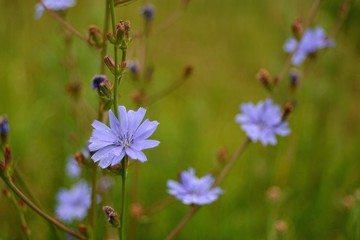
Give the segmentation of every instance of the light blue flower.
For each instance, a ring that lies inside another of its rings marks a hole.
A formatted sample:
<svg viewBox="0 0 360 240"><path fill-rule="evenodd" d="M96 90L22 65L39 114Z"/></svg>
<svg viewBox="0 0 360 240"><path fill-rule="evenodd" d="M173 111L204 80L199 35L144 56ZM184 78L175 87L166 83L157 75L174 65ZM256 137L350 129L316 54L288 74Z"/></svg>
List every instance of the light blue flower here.
<svg viewBox="0 0 360 240"><path fill-rule="evenodd" d="M69 190L61 189L57 195L58 204L56 208L56 214L58 218L68 223L74 220L80 220L84 219L91 204L91 189L85 181L81 181Z"/></svg>
<svg viewBox="0 0 360 240"><path fill-rule="evenodd" d="M285 43L283 48L285 52L292 53L293 55L291 60L293 65L300 66L307 56L314 53L318 50L329 47L335 46L335 41L332 39L328 39L324 30L320 27L316 27L313 29L309 29L311 28L306 29L300 41L299 41L292 37L288 39Z"/></svg>
<svg viewBox="0 0 360 240"><path fill-rule="evenodd" d="M194 169L190 168L188 171L184 171L180 173L179 178L179 183L170 179L167 183L168 188L168 193L174 196L185 204L187 205L192 204L198 205L202 205L211 203L217 199L219 195L223 193L220 187L211 188L214 182L214 178L210 174L205 176L201 178L196 178Z"/></svg>
<svg viewBox="0 0 360 240"><path fill-rule="evenodd" d="M254 142L260 141L264 146L268 144L273 145L277 144L276 135L285 136L290 134L290 130L286 121L282 121L282 115L281 108L277 105L273 104L272 99L268 99L260 102L256 105L252 103L245 103L240 106L241 114L236 115L235 121L241 124L242 129L246 132L247 136Z"/></svg>
<svg viewBox="0 0 360 240"><path fill-rule="evenodd" d="M72 7L76 4L76 0L41 0L48 9L56 11L61 10L65 10ZM35 6L35 13L34 18L37 19L41 18L42 15L45 9L41 3L37 3Z"/></svg>
<svg viewBox="0 0 360 240"><path fill-rule="evenodd" d="M75 178L79 177L81 173L81 169L74 157L69 157L66 166L66 171L67 175L71 178Z"/></svg>
<svg viewBox="0 0 360 240"><path fill-rule="evenodd" d="M153 5L151 4L146 4L145 6L140 9L141 14L144 16L145 20L149 22L153 20L155 13L155 9Z"/></svg>
<svg viewBox="0 0 360 240"><path fill-rule="evenodd" d="M95 162L99 162L99 166L102 168L106 168L111 165L112 166L119 164L124 157L126 155L132 159L142 162L148 160L142 150L155 147L159 145L159 141L146 139L154 133L159 123L156 121L150 121L147 119L142 122L146 112L145 108L139 108L136 112L131 110L127 111L124 106L118 106L119 116L119 120L110 109L109 116L110 128L102 122L95 120L92 125L94 128L92 135L89 141L90 143L88 147L91 152L95 152L91 157Z"/></svg>

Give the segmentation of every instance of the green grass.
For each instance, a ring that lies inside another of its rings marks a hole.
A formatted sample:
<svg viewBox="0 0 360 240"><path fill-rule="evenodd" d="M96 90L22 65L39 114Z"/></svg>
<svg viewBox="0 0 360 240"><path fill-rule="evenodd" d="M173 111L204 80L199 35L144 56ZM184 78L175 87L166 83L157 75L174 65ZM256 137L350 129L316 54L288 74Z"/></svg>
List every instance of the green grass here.
<svg viewBox="0 0 360 240"><path fill-rule="evenodd" d="M336 37L337 47L319 53L316 61L308 61L300 68L303 76L296 94L296 107L290 118L291 136L279 139L278 146L263 148L260 143L250 145L222 185L225 193L217 202L200 210L177 239L268 239L275 219L285 219L289 226L284 239L359 239L354 229L359 228L359 214L342 206L342 198L359 188L360 148L360 79L359 68L360 52L358 23L360 8L356 1L343 28ZM255 78L257 70L265 66L272 74L279 73L286 58L281 46L290 34L290 25L296 17L307 17L312 1L239 1L217 1L193 0L182 17L169 28L150 38L150 61L154 66L154 80L148 92L156 92L177 78L186 64L194 65L194 73L188 81L174 93L148 107L147 118L161 122L153 138L161 141L160 147L146 151L149 161L141 165L140 200L147 207L166 196L166 180L175 179L178 172L192 166L203 176L216 165L216 150L225 145L231 153L246 137L234 120L239 104L250 101L256 102L269 96ZM1 1L3 21L0 28L2 50L0 56L0 114L7 114L11 127L9 140L17 167L24 173L26 181L44 209L53 213L56 193L61 186L70 186L71 182L65 178L64 165L67 157L83 147L91 133L91 122L96 118L97 96L90 88L90 81L99 69L99 53L74 37L70 51L65 46L59 25L46 13L40 21L33 20L34 1ZM188 209L177 201L140 224L138 228L138 239L163 239L180 220ZM96 1L79 1L78 5L68 13L67 19L84 34L91 23L102 26L103 4ZM20 222L14 206L6 197L0 196L0 239L21 239ZM325 1L314 21L329 31L336 21L338 1ZM137 1L117 10L117 15L132 22L133 33L142 29L142 21L137 11L144 1ZM35 239L50 239L45 222L29 210L26 215ZM177 7L178 2L166 3L154 0L156 8L155 27L160 26ZM273 185L281 186L285 194L283 201L276 208L266 200L266 190ZM135 108L128 95L137 87L128 77L122 82L120 103ZM75 79L80 80L83 88L79 101L74 101L66 91L66 84ZM287 78L276 93L275 99L280 103L287 100ZM111 194L117 197L108 203L119 208L120 179L116 179L116 187ZM65 63L70 54L75 61L71 72ZM99 214L98 222L104 222L106 218ZM135 53L135 44L130 46L130 51Z"/></svg>

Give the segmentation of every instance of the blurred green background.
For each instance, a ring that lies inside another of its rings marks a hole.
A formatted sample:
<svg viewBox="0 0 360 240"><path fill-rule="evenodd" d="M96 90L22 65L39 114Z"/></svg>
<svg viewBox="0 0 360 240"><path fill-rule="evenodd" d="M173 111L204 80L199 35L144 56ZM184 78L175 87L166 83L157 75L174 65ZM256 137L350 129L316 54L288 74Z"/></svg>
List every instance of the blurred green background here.
<svg viewBox="0 0 360 240"><path fill-rule="evenodd" d="M250 145L222 185L225 193L216 203L201 209L180 234L177 239L277 239L274 228L278 220L286 221L287 229L282 239L360 239L360 205L355 193L360 186L360 29L360 4L355 1L342 28L336 36L337 47L319 52L316 61L307 61L300 69L302 78L295 95L296 107L290 118L291 136L280 139L277 146L264 148L260 143ZM159 147L146 151L149 161L141 165L140 201L146 208L166 197L166 180L175 179L179 171L194 167L200 177L217 165L216 151L225 146L231 154L244 140L245 135L233 120L242 102L256 102L270 96L255 78L256 72L264 66L273 74L279 73L286 59L281 46L291 33L290 26L297 17L304 19L308 16L312 1L231 0L223 1L192 0L180 18L169 27L151 36L148 42L149 49L148 62L154 66L153 80L147 91L152 94L167 86L181 75L184 67L189 64L193 65L194 73L189 80L172 94L148 107L147 118L161 122L152 138L162 141ZM91 122L96 118L97 94L91 88L91 78L99 71L100 53L75 37L66 44L59 24L47 13L39 20L33 20L35 1L1 0L0 43L2 47L0 55L0 113L8 116L11 129L9 139L17 167L23 174L28 186L46 211L53 214L56 201L55 196L60 187L69 187L73 183L66 176L64 166L68 157L84 147L91 133ZM178 201L142 221L138 226L137 239L163 239L182 218L189 208ZM90 23L102 27L104 15L104 1L78 1L77 5L67 13L67 19L76 29L85 34ZM0 195L0 239L21 239L20 221L16 209L8 198ZM312 25L322 25L329 33L336 24L339 7L343 1L329 0L322 3ZM147 2L139 0L117 9L118 19L130 19L133 33L143 30L143 22L138 9ZM159 29L179 8L180 2L153 0L156 10L153 29ZM34 239L53 239L53 235L43 220L30 210L26 214ZM121 103L131 108L137 107L129 97L138 86L128 75L121 84ZM276 204L270 203L265 194L272 185L282 188L282 199ZM120 179L116 179L116 184L105 204L119 207ZM289 100L286 77L275 95L275 100L281 104ZM80 83L81 95L76 99L67 92L70 83ZM98 216L99 228L109 228L100 212ZM137 44L130 45L131 58L135 58ZM344 206L344 196L351 205ZM111 229L109 239L114 239ZM6 187L2 181L0 187Z"/></svg>

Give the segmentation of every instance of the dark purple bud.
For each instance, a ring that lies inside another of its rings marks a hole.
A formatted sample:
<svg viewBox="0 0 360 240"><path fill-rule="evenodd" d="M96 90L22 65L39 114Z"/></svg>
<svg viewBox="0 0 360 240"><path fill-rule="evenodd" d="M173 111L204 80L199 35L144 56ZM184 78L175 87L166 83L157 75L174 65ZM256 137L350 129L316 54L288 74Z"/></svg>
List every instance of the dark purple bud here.
<svg viewBox="0 0 360 240"><path fill-rule="evenodd" d="M106 76L102 75L96 75L92 80L92 89L98 89L100 88L100 84L106 80Z"/></svg>
<svg viewBox="0 0 360 240"><path fill-rule="evenodd" d="M144 17L147 22L151 22L153 20L155 13L155 9L153 5L152 4L148 4L146 5L142 8L141 9L141 13Z"/></svg>
<svg viewBox="0 0 360 240"><path fill-rule="evenodd" d="M291 90L295 90L299 83L300 78L300 74L298 70L294 69L291 69L289 75L289 81L291 82L289 82Z"/></svg>
<svg viewBox="0 0 360 240"><path fill-rule="evenodd" d="M128 61L128 68L130 72L131 73L135 75L138 75L139 73L139 65L137 61L133 60L132 61Z"/></svg>
<svg viewBox="0 0 360 240"><path fill-rule="evenodd" d="M5 144L7 139L8 133L10 129L8 122L8 120L6 116L2 116L4 117L0 117L0 131L1 143L4 144Z"/></svg>

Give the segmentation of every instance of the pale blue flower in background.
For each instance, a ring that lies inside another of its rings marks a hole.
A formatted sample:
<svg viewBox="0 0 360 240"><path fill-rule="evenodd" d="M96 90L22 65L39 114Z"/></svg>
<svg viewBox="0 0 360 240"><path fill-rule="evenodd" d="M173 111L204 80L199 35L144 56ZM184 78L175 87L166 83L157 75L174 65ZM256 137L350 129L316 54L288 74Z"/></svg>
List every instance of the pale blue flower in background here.
<svg viewBox="0 0 360 240"><path fill-rule="evenodd" d="M194 169L190 168L188 171L184 171L180 173L179 178L179 183L170 179L167 183L168 188L168 193L174 196L185 204L187 205L192 204L198 205L202 205L211 203L217 199L219 195L223 193L220 187L211 188L214 182L214 178L209 174L201 178L196 178Z"/></svg>
<svg viewBox="0 0 360 240"><path fill-rule="evenodd" d="M69 157L66 166L66 171L67 175L71 178L75 178L79 177L81 173L81 169L74 157Z"/></svg>
<svg viewBox="0 0 360 240"><path fill-rule="evenodd" d="M70 222L74 220L80 220L84 219L87 214L89 208L91 204L91 189L88 184L84 181L80 181L79 183L75 185L69 190L61 189L57 195L57 201L58 203L56 209L56 213L57 217L65 222Z"/></svg>
<svg viewBox="0 0 360 240"><path fill-rule="evenodd" d="M76 0L41 0L48 9L56 11L61 10L65 10L72 7L76 4ZM44 8L41 3L37 3L35 6L35 13L34 18L37 19L41 18L42 15L45 9Z"/></svg>
<svg viewBox="0 0 360 240"><path fill-rule="evenodd" d="M335 41L332 39L328 39L324 30L320 27L316 27L312 29L310 28L306 29L299 42L293 37L288 39L285 43L283 48L285 52L292 53L293 55L291 60L293 65L297 66L301 65L307 56L314 53L318 50L329 47L335 46Z"/></svg>
<svg viewBox="0 0 360 240"><path fill-rule="evenodd" d="M153 20L155 13L155 9L153 5L151 4L147 4L143 7L142 7L140 11L143 16L144 16L145 20L149 22Z"/></svg>
<svg viewBox="0 0 360 240"><path fill-rule="evenodd" d="M276 135L285 136L290 134L290 130L286 121L282 121L282 115L281 108L277 105L273 104L271 99L264 100L255 105L252 103L245 103L240 106L241 114L236 115L235 121L240 124L242 129L246 132L247 136L254 142L260 141L264 146L268 144L273 145L277 144Z"/></svg>
<svg viewBox="0 0 360 240"><path fill-rule="evenodd" d="M119 115L118 119L110 109L109 116L110 128L103 123L96 120L91 124L94 128L91 138L90 138L88 147L91 152L95 152L91 157L94 162L99 162L100 168L105 168L119 164L126 155L132 159L142 162L148 160L142 150L158 146L160 142L155 140L148 140L147 138L153 134L159 123L156 121L150 121L147 119L142 122L146 112L145 108L140 108L136 111L130 110L128 112L124 106L118 106Z"/></svg>

